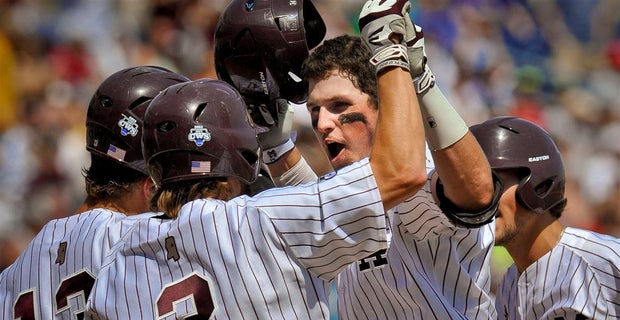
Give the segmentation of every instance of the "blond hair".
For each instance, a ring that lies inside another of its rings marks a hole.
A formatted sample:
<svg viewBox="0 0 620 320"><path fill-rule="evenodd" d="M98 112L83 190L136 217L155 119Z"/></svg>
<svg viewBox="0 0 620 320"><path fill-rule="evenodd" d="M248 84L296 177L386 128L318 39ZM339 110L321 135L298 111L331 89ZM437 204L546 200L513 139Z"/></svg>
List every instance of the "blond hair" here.
<svg viewBox="0 0 620 320"><path fill-rule="evenodd" d="M152 203L156 210L164 213L171 218L177 217L182 206L190 201L198 199L209 198L227 201L240 194L241 184L238 179L228 178L209 178L211 179L183 181L169 184L161 187L153 198Z"/></svg>

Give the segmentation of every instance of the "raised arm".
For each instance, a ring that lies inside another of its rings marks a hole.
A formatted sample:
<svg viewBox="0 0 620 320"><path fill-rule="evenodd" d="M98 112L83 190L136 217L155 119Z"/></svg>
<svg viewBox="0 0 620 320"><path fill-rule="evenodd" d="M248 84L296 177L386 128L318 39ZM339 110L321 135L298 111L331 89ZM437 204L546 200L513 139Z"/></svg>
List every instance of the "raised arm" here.
<svg viewBox="0 0 620 320"><path fill-rule="evenodd" d="M435 78L427 64L427 59L424 48L424 38L422 29L409 20L411 27L407 31L414 30L409 38L414 39L407 43L411 74L414 79L414 86L420 103L426 137L432 154L439 180L438 197L445 213L459 219L458 214L463 213L466 218L460 222L466 225L474 226L488 222L494 215L495 208L500 194L500 186L495 187L490 167L486 158L480 146L465 122L445 97L435 82Z"/></svg>
<svg viewBox="0 0 620 320"><path fill-rule="evenodd" d="M360 16L359 25L364 43L368 46L372 53L371 63L375 65L378 78L378 90L379 112L374 143L370 156L370 162L386 209L391 208L415 194L426 182L424 129L417 98L413 89L405 43L406 27L410 5L409 0L397 0L392 3L375 0L366 1Z"/></svg>

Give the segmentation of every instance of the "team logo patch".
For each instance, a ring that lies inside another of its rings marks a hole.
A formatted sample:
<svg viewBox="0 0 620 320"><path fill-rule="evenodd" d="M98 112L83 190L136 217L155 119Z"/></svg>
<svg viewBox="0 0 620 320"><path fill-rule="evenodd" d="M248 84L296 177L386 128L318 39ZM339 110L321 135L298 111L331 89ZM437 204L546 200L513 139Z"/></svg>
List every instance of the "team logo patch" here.
<svg viewBox="0 0 620 320"><path fill-rule="evenodd" d="M165 244L167 255L167 259L170 260L178 261L180 259L180 255L177 248L175 238L172 236L170 236L165 239Z"/></svg>
<svg viewBox="0 0 620 320"><path fill-rule="evenodd" d="M358 261L357 263L359 271L365 272L382 268L389 264L387 257L387 249L382 249L369 256Z"/></svg>
<svg viewBox="0 0 620 320"><path fill-rule="evenodd" d="M253 11L255 3L254 4L254 0L247 0L245 4L245 8L247 12Z"/></svg>
<svg viewBox="0 0 620 320"><path fill-rule="evenodd" d="M203 145L205 141L210 141L211 139L211 133L205 128L201 125L195 125L190 131L188 135L188 140L193 142L199 147Z"/></svg>
<svg viewBox="0 0 620 320"><path fill-rule="evenodd" d="M138 123L136 119L130 116L127 116L123 114L121 119L119 120L118 124L121 129L121 135L124 136L130 135L134 137L138 134L139 127Z"/></svg>
<svg viewBox="0 0 620 320"><path fill-rule="evenodd" d="M57 257L55 261L56 264L63 265L65 262L68 243L63 241L63 242L60 243L59 246L57 250Z"/></svg>

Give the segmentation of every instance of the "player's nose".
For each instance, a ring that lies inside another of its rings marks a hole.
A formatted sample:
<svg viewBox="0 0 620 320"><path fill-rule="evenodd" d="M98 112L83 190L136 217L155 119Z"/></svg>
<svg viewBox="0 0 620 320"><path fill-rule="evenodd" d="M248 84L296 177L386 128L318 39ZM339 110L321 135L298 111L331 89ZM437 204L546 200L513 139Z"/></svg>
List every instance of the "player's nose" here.
<svg viewBox="0 0 620 320"><path fill-rule="evenodd" d="M322 134L327 134L332 131L333 131L336 125L337 116L327 110L327 108L321 107L315 119L313 119L313 128L318 132Z"/></svg>

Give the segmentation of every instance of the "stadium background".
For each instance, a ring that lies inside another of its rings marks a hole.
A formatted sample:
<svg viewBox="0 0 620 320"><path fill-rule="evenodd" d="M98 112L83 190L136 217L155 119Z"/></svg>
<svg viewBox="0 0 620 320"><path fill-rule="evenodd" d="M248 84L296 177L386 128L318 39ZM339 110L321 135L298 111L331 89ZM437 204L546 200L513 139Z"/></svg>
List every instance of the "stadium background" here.
<svg viewBox="0 0 620 320"><path fill-rule="evenodd" d="M175 70L191 78L215 77L212 59L212 38L217 18L229 0L52 0L0 0L0 270L10 264L46 221L71 214L84 197L81 169L87 167L89 159L84 146L84 118L90 95L104 78L118 69L133 65L159 65ZM412 0L414 21L424 28L429 63L445 93L470 126L496 115L516 115L536 122L551 132L561 148L566 166L568 206L562 218L563 223L620 237L620 0ZM328 26L327 38L344 33L358 33L356 22L362 0L313 0ZM329 172L328 162L316 145L305 108L297 105L296 120L297 139L307 159L319 174ZM493 261L497 278L511 261L502 248L496 248Z"/></svg>

